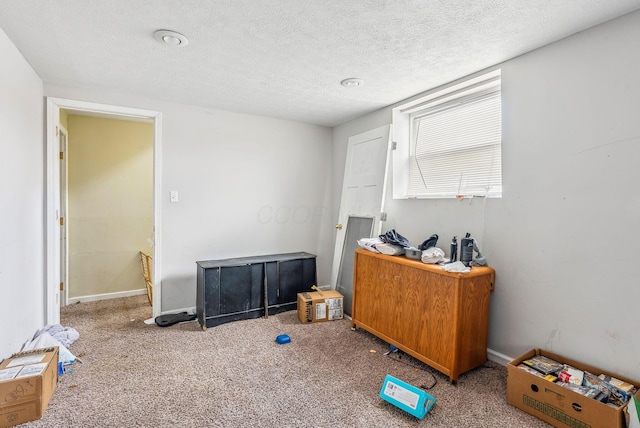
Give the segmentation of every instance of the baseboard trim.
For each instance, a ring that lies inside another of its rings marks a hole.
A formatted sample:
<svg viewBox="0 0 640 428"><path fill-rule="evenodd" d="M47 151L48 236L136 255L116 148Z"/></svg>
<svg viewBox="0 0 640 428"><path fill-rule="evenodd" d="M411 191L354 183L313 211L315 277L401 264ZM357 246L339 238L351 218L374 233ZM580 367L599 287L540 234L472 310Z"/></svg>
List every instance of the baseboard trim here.
<svg viewBox="0 0 640 428"><path fill-rule="evenodd" d="M77 303L91 302L96 301L128 297L140 295L147 294L147 289L139 289L137 290L133 290L120 292L108 293L92 295L84 296L73 298L69 298L67 304L69 305Z"/></svg>
<svg viewBox="0 0 640 428"><path fill-rule="evenodd" d="M514 358L498 352L489 348L487 350L488 358L489 360L494 362L503 366L508 366L506 365L514 359Z"/></svg>

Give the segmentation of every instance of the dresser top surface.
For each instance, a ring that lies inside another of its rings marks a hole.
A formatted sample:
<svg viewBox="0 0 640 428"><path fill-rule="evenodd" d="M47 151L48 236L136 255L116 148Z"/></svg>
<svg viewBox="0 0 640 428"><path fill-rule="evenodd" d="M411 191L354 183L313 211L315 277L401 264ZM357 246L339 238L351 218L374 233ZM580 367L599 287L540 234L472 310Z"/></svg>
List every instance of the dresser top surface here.
<svg viewBox="0 0 640 428"><path fill-rule="evenodd" d="M485 266L472 266L471 271L467 273L449 272L444 270L443 265L435 264L430 264L424 263L420 260L410 259L404 256L393 256L376 253L365 249L359 248L355 250L357 255L369 256L380 259L432 272L435 272L443 275L455 277L470 277L490 274L495 275L495 271L493 268Z"/></svg>

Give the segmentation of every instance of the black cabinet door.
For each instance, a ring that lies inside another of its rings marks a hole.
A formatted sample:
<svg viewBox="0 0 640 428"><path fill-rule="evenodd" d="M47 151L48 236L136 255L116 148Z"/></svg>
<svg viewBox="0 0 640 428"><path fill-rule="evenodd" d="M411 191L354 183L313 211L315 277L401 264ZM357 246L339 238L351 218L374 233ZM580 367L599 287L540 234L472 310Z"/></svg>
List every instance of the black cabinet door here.
<svg viewBox="0 0 640 428"><path fill-rule="evenodd" d="M311 259L297 259L299 260L284 261L279 263L279 303L297 302L297 294L306 291L311 291L311 286L316 285L316 279L315 260Z"/></svg>
<svg viewBox="0 0 640 428"><path fill-rule="evenodd" d="M257 307L254 303L254 300L259 298L259 294L261 287L261 283L254 284L252 280L252 265L243 265L245 266L229 267L220 268L219 299L219 313L224 314L228 314L242 312L246 312Z"/></svg>
<svg viewBox="0 0 640 428"><path fill-rule="evenodd" d="M197 313L200 325L213 326L223 323L242 319L255 318L262 316L264 312L263 285L264 279L263 264L247 264L245 265L231 266L203 269L203 284L198 286L199 292L204 294L204 314Z"/></svg>

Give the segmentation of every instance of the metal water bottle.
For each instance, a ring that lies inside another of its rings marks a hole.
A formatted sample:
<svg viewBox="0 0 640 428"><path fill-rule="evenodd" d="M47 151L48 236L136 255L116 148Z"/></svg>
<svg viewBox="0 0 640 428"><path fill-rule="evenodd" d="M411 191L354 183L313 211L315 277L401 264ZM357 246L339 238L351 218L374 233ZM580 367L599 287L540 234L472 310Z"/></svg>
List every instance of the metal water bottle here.
<svg viewBox="0 0 640 428"><path fill-rule="evenodd" d="M457 261L457 254L458 250L457 241L457 236L454 236L450 247L450 262L452 263Z"/></svg>
<svg viewBox="0 0 640 428"><path fill-rule="evenodd" d="M474 244L474 240L470 237L470 233L466 233L465 237L461 239L461 250L460 261L466 266L470 266L473 256Z"/></svg>

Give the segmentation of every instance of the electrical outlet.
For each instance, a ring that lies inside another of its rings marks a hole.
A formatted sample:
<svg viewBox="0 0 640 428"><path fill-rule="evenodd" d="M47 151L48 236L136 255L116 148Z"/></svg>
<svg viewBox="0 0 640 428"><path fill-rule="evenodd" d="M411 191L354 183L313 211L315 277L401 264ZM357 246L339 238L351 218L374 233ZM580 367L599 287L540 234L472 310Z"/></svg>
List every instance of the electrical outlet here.
<svg viewBox="0 0 640 428"><path fill-rule="evenodd" d="M173 203L177 203L179 200L178 195L178 191L170 191L170 202Z"/></svg>

